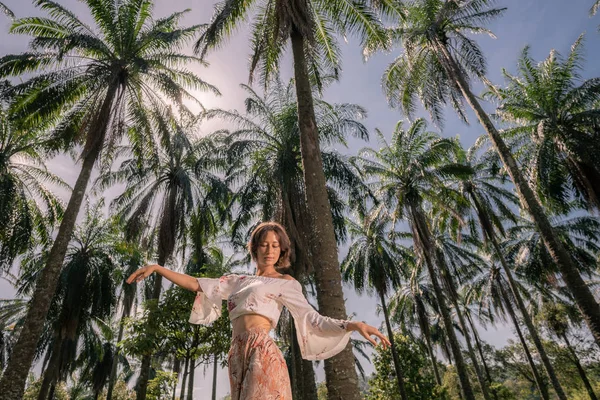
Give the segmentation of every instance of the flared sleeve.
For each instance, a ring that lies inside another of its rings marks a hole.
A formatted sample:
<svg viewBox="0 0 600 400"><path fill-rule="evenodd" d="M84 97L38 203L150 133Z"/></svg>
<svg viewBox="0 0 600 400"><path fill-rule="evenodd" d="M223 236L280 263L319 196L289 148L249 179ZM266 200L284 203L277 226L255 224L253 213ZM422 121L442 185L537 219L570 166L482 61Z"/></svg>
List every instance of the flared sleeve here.
<svg viewBox="0 0 600 400"><path fill-rule="evenodd" d="M286 287L278 298L282 304L287 308L294 319L298 341L302 356L302 358L309 360L320 360L329 358L341 352L346 346L352 333L346 329L349 321L345 320L340 320L320 315L308 302L303 294L301 284L295 281L288 281L292 284Z"/></svg>
<svg viewBox="0 0 600 400"><path fill-rule="evenodd" d="M232 292L239 279L238 275L226 275L219 278L196 278L202 290L198 292L193 305L189 322L193 324L209 324L213 322L221 316L221 312L222 300L226 300Z"/></svg>

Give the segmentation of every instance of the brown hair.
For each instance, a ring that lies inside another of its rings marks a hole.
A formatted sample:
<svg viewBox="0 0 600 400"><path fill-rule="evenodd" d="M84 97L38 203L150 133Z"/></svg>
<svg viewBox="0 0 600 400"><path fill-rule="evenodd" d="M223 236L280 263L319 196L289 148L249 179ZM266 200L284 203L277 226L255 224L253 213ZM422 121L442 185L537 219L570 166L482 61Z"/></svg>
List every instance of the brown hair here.
<svg viewBox="0 0 600 400"><path fill-rule="evenodd" d="M256 260L257 256L257 250L258 246L268 232L274 232L278 237L280 249L280 254L279 258L275 264L275 266L278 270L287 269L290 265L290 240L283 226L275 222L268 221L270 222L264 222L258 225L253 231L248 245L248 249L253 260Z"/></svg>

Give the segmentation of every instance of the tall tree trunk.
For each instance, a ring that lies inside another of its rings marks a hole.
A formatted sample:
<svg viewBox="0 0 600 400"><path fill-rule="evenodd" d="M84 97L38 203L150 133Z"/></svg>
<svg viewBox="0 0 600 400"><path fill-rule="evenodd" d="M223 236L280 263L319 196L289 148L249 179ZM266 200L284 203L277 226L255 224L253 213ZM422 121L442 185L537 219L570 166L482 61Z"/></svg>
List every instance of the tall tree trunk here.
<svg viewBox="0 0 600 400"><path fill-rule="evenodd" d="M176 378L174 383L173 384L173 389L172 400L176 400L176 392L178 380L181 374L181 361L179 358L175 358L174 361L173 367L173 371L176 375Z"/></svg>
<svg viewBox="0 0 600 400"><path fill-rule="evenodd" d="M216 353L215 352L214 357L213 373L212 392L212 400L216 400L217 379L218 365L218 354Z"/></svg>
<svg viewBox="0 0 600 400"><path fill-rule="evenodd" d="M600 306L586 283L581 276L574 262L558 237L543 209L522 174L516 161L489 117L471 91L467 81L454 59L445 46L438 41L436 45L448 73L454 81L473 110L489 136L495 148L507 170L514 184L522 205L527 210L544 242L548 252L558 267L565 282L576 302L588 326L594 337L596 344L600 347Z"/></svg>
<svg viewBox="0 0 600 400"><path fill-rule="evenodd" d="M119 357L120 352L118 347L116 347L114 357L111 368L108 385L107 391L106 400L112 400L112 397L116 381L118 367L118 363ZM117 338L117 343L121 342L123 336L124 330L124 319L129 316L129 310L124 309L119 326L119 330Z"/></svg>
<svg viewBox="0 0 600 400"><path fill-rule="evenodd" d="M565 332L562 337L568 349L571 354L573 363L574 363L583 382L587 392L591 400L598 400L598 399L583 367L580 362L578 357L574 349L571 345Z"/></svg>
<svg viewBox="0 0 600 400"><path fill-rule="evenodd" d="M480 339L479 335L475 327L473 320L470 315L466 312L466 319L469 324L471 332L473 332L473 335L483 367L488 383L490 386L490 391L495 400L499 400L496 391L491 388L493 382L489 368L486 361L482 345Z"/></svg>
<svg viewBox="0 0 600 400"><path fill-rule="evenodd" d="M509 297L501 282L498 282L502 299L506 309L512 321L524 351L537 387L542 399L549 400L549 396L548 389L545 383L542 379L534 362L524 337L523 336L516 315Z"/></svg>
<svg viewBox="0 0 600 400"><path fill-rule="evenodd" d="M22 398L28 374L32 364L38 341L41 335L51 302L56 289L61 269L68 246L87 187L94 166L100 155L110 120L113 101L118 89L118 82L114 82L109 88L98 113L90 123L92 127L87 136L86 141L82 154L83 161L81 170L75 184L56 237L51 248L46 265L36 282L36 287L20 335L13 349L6 369L0 380L0 400L12 400Z"/></svg>
<svg viewBox="0 0 600 400"><path fill-rule="evenodd" d="M337 246L323 168L311 88L304 50L304 39L301 33L293 26L291 36L294 64L296 91L298 102L298 116L302 159L306 193L306 203L309 210L312 232L311 248L314 259L319 260L319 267L315 269L315 277L319 312L326 316L339 319L347 319L338 258ZM350 343L341 353L325 361L325 371L329 400L360 400L360 395L352 350Z"/></svg>
<svg viewBox="0 0 600 400"><path fill-rule="evenodd" d="M189 369L190 357L186 355L184 369L181 387L179 399L184 400L185 398L186 386L187 378L189 373Z"/></svg>
<svg viewBox="0 0 600 400"><path fill-rule="evenodd" d="M489 230L487 234L494 249L495 253L498 258L507 278L511 292L526 326L537 350L552 385L556 392L558 397L562 400L566 400L566 395L560 383L540 338L538 332L531 319L520 293L511 271L498 243L495 232ZM502 287L502 281L498 283Z"/></svg>
<svg viewBox="0 0 600 400"><path fill-rule="evenodd" d="M436 257L438 266L442 274L442 278L445 283L457 316L460 327L462 330L467 348L467 352L472 363L479 384L482 391L483 396L485 400L491 400L488 385L481 371L481 368L475 354L472 344L468 328L458 302L458 293L457 293L454 280L451 275L441 251L432 240L431 244L436 247L434 247L433 251Z"/></svg>
<svg viewBox="0 0 600 400"><path fill-rule="evenodd" d="M171 188L165 197L165 202L163 206L163 215L160 224L158 242L158 264L164 266L167 261L174 251L174 239L176 235L176 222L172 220L177 206L176 201L177 188ZM136 400L145 400L153 354L145 354L142 358L142 362L140 368L140 374L138 378ZM159 301L162 288L162 276L158 274L154 274L154 282L151 300ZM151 311L148 317L148 325L156 324L156 316L155 312Z"/></svg>
<svg viewBox="0 0 600 400"><path fill-rule="evenodd" d="M425 338L428 354L431 361L433 370L437 385L442 385L442 382L437 363L431 339L428 319L426 315L425 309L420 299L417 298L416 300L418 319L420 329L422 334Z"/></svg>
<svg viewBox="0 0 600 400"><path fill-rule="evenodd" d="M196 364L196 360L191 358L190 362L189 371L189 375L187 393L187 400L195 400L193 399L194 387L194 378Z"/></svg>
<svg viewBox="0 0 600 400"><path fill-rule="evenodd" d="M466 400L475 400L475 396L469 380L467 367L464 361L460 345L453 327L453 322L448 308L445 302L446 297L438 280L437 273L434 267L431 251L435 252L431 233L424 217L422 217L416 205L411 205L411 218L414 230L416 234L416 239L419 241L434 291L437 303L441 313L444 327L446 333L449 341L456 367L462 392Z"/></svg>
<svg viewBox="0 0 600 400"><path fill-rule="evenodd" d="M402 400L408 400L408 397L406 391L404 379L397 350L395 343L394 334L389 318L389 314L387 306L385 302L383 291L379 290L378 291L384 314L384 317L388 333L388 337L391 345L391 350L393 358L394 367L398 384L400 395Z"/></svg>
<svg viewBox="0 0 600 400"><path fill-rule="evenodd" d="M62 350L62 340L60 337L56 337L54 343L52 347L50 359L48 363L48 367L46 368L40 389L37 399L40 400L47 400L51 391L52 386L57 383L59 370Z"/></svg>

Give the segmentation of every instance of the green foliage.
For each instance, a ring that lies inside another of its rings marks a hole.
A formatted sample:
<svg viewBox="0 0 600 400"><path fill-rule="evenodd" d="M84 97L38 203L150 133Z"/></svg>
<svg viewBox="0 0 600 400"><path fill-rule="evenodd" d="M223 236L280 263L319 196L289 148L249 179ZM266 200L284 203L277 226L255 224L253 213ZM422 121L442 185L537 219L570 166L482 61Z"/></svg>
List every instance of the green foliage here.
<svg viewBox="0 0 600 400"><path fill-rule="evenodd" d="M147 395L146 398L148 400L170 400L172 397L172 387L176 384L177 380L177 374L169 372L161 371L157 371L155 378L148 381Z"/></svg>
<svg viewBox="0 0 600 400"><path fill-rule="evenodd" d="M138 318L130 318L128 322L130 334L121 344L124 351L131 356L139 356L157 353L165 355L174 355L179 358L189 357L194 360L201 359L205 362L209 361L213 355L217 354L223 359L228 350L231 337L231 332L226 305L222 305L222 316L210 326L192 325L188 321L195 294L177 287L173 287L165 293L159 305L155 300L146 301L144 313ZM150 320L149 316L151 312L155 313L155 318Z"/></svg>
<svg viewBox="0 0 600 400"><path fill-rule="evenodd" d="M9 269L15 258L38 245L46 247L51 240L51 233L54 226L62 218L63 206L52 190L58 188L70 190L69 186L60 178L48 171L44 163L46 154L43 150L45 138L41 132L35 129L27 130L18 128L11 115L2 107L0 111L0 214L4 220L0 227L0 272Z"/></svg>
<svg viewBox="0 0 600 400"><path fill-rule="evenodd" d="M113 390L112 400L135 400L135 392L128 387L126 382L122 380L117 380L117 381ZM104 400L106 397L106 389L100 394L100 399Z"/></svg>
<svg viewBox="0 0 600 400"><path fill-rule="evenodd" d="M28 378L28 385L23 396L23 400L38 400L38 395L42 384L43 376L37 379L31 374ZM54 400L70 400L67 389L65 383L61 382L62 383L57 384L54 394Z"/></svg>
<svg viewBox="0 0 600 400"><path fill-rule="evenodd" d="M446 399L444 390L435 384L433 373L430 369L430 365L419 345L408 337L397 333L394 337L405 381L407 395L410 400L441 399ZM374 361L375 371L369 382L369 392L366 398L370 400L391 400L400 398L398 386L392 362L391 349L384 350L380 345L376 350Z"/></svg>

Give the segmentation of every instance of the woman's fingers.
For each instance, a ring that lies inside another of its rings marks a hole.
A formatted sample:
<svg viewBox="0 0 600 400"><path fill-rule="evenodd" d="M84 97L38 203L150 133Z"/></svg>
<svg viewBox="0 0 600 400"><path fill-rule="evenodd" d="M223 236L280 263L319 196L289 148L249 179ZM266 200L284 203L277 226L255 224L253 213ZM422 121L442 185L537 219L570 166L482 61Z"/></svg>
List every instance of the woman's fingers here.
<svg viewBox="0 0 600 400"><path fill-rule="evenodd" d="M391 345L387 337L382 334L378 329L372 326L368 325L367 325L362 333L364 337L368 339L374 346L377 346L377 342L371 337L373 335L379 338L384 348L384 349Z"/></svg>
<svg viewBox="0 0 600 400"><path fill-rule="evenodd" d="M142 281L146 276L147 267L144 267L140 269L139 269L130 275L126 282L129 284L136 282L136 283Z"/></svg>

